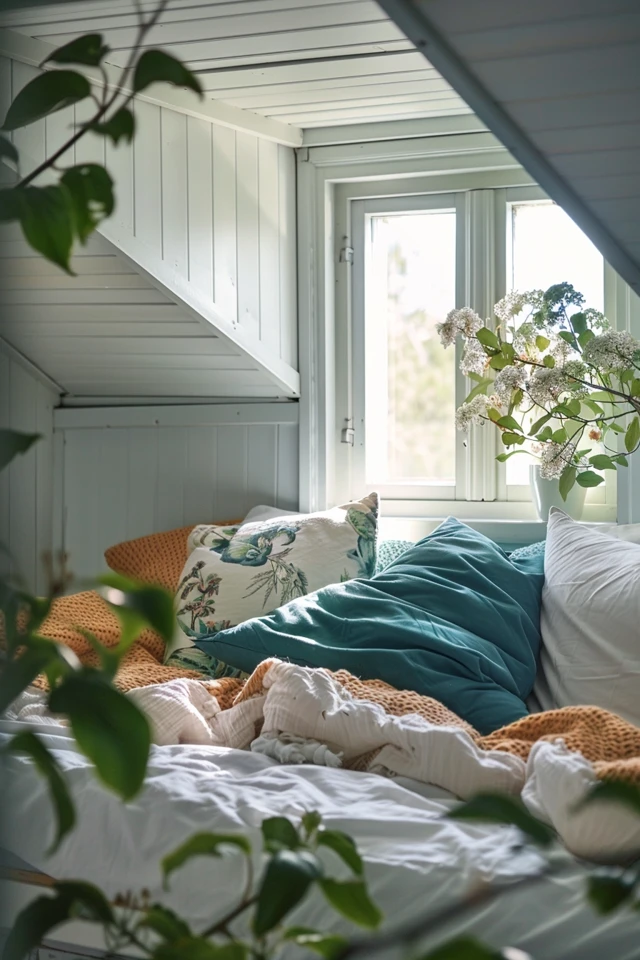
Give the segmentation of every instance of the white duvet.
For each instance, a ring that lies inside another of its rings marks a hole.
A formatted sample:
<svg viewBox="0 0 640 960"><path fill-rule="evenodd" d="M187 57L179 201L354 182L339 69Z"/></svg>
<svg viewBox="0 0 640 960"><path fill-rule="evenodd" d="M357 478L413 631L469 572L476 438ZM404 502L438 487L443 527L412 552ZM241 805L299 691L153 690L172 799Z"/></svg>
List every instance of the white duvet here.
<svg viewBox="0 0 640 960"><path fill-rule="evenodd" d="M319 810L326 824L352 834L364 856L370 892L385 914L387 926L446 907L484 881L507 882L545 869L541 855L520 846L521 838L513 828L466 824L442 818L457 801L447 786L460 795L478 786L488 790L495 773L503 789L521 790L527 803L574 843L576 830L567 811L593 780L587 763L558 744L542 744L535 761L519 767L508 757L490 757L484 768L456 729L437 737L416 718L404 717L386 731L387 755L378 755L379 770L396 773L395 780L377 773L358 773L331 766L326 751L321 764L281 764L259 752L214 745L170 744L153 747L145 788L133 802L125 806L97 784L91 768L64 731L41 719L39 731L67 774L78 809L78 826L55 855L47 859L43 853L51 839L51 810L46 788L26 758L9 757L4 793L11 816L2 844L21 858L56 877L78 877L98 883L109 894L145 888L200 927L230 906L242 884L241 862L232 855L223 860L198 858L174 875L169 893L163 893L158 866L160 858L196 831L247 831L258 843L259 825L266 816L285 815L295 819L308 809ZM564 867L560 876L548 876L533 888L513 889L499 900L470 912L455 927L455 932L470 931L494 946L516 945L539 960L601 960L604 951L615 960L638 958L639 915L596 916L584 899L585 871L560 845L552 856ZM360 747L339 737L340 703L329 715L332 738L327 736L326 717L313 717L313 684L302 710L309 727L291 732L306 742L324 740L332 757ZM199 720L195 687L181 724L174 704L173 735L178 740L195 722L203 737L220 738L230 718L211 710ZM147 687L132 694L150 714L157 740L167 736L167 684L162 691ZM321 898L312 898L296 911L295 922L345 932L350 928L337 919ZM416 746L422 733L425 748L411 778L403 775L403 745ZM286 715L286 697L273 697L280 718ZM287 744L267 723L267 740ZM279 692L294 691L297 700L301 686L286 682ZM0 737L5 738L21 724L5 723ZM39 711L35 701L27 705L31 721ZM372 736L371 716L363 725Z"/></svg>

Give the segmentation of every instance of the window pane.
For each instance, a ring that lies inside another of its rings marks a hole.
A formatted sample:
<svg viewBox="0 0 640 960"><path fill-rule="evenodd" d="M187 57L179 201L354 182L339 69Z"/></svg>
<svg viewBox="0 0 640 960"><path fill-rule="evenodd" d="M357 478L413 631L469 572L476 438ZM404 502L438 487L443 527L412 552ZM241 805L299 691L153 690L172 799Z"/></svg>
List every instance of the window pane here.
<svg viewBox="0 0 640 960"><path fill-rule="evenodd" d="M391 216L374 216L371 220L371 245L367 277L365 329L366 363L366 477L368 483L453 483L455 478L455 353L441 347L435 327L455 305L455 211L439 210Z"/></svg>
<svg viewBox="0 0 640 960"><path fill-rule="evenodd" d="M592 243L563 210L551 201L515 203L509 207L511 232L510 267L510 288L522 291L536 288L545 289L556 283L569 282L584 295L588 306L602 311L604 303L604 264L602 256ZM529 466L534 461L527 456L516 456L507 461L507 484L528 484Z"/></svg>

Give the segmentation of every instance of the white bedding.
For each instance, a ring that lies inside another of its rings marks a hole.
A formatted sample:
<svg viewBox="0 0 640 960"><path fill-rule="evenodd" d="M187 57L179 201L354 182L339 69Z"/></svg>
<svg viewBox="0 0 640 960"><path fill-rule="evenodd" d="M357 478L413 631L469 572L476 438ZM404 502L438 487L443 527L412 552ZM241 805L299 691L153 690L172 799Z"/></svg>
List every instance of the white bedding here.
<svg viewBox="0 0 640 960"><path fill-rule="evenodd" d="M125 806L98 785L88 762L79 754L64 729L40 725L39 732L67 773L78 809L78 826L56 854L47 859L43 853L51 838L51 809L45 786L25 758L9 757L4 793L11 816L2 845L30 863L57 877L78 877L98 883L110 894L147 887L152 895L185 915L197 928L229 906L241 884L240 861L231 856L223 860L199 858L174 875L169 893L162 892L158 860L195 831L248 831L257 841L261 819L280 814L296 818L308 809L318 809L326 824L351 833L364 856L371 894L393 925L441 908L467 893L479 879L504 881L541 870L543 861L537 853L516 848L520 838L512 828L467 825L441 818L456 801L443 790L406 778L396 780L321 766L281 766L265 756L246 751L201 745L154 746L145 787L135 801ZM568 871L561 877L544 879L535 889L508 892L503 899L468 914L454 929L471 932L495 946L509 944L529 951L536 960L601 960L604 951L617 960L637 958L638 919L621 915L598 918L584 901L584 869L565 852L556 853ZM350 930L317 898L301 905L295 921L324 929ZM0 735L1 740L23 724L4 723Z"/></svg>

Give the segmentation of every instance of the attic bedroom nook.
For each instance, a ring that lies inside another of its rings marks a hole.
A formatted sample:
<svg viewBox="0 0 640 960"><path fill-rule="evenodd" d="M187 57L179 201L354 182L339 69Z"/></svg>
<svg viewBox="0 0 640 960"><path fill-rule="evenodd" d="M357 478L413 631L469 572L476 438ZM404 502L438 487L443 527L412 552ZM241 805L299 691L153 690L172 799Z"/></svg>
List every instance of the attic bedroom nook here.
<svg viewBox="0 0 640 960"><path fill-rule="evenodd" d="M640 925L640 636L640 9L634 0L0 0L0 960L146 957L150 960L376 960L637 960Z"/></svg>

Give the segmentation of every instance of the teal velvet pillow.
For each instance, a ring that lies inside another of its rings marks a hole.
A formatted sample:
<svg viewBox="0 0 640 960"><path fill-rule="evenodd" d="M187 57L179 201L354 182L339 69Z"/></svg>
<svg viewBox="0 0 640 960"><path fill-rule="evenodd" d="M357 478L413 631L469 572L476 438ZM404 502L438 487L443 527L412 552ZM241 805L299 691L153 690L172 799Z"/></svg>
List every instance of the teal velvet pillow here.
<svg viewBox="0 0 640 960"><path fill-rule="evenodd" d="M364 679L379 678L401 689L411 689L438 699L484 734L528 714L524 701L532 689L540 640L539 613L544 568L540 557L512 561L496 543L451 517L431 534L405 552L384 571L369 579L357 579L334 585L289 603L270 614L196 642L199 649L242 670L249 671L270 655L311 667L344 668Z"/></svg>

